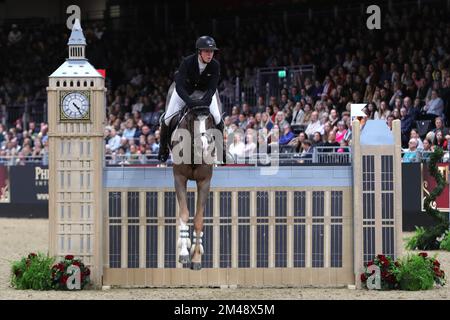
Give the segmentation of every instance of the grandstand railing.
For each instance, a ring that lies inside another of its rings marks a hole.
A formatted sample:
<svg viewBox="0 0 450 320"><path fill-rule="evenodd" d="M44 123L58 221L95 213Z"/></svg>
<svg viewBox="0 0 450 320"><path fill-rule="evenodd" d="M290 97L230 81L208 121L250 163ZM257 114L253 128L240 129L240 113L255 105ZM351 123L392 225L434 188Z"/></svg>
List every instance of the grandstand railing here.
<svg viewBox="0 0 450 320"><path fill-rule="evenodd" d="M409 151L406 149L402 149L401 156L402 154L402 162L406 163L421 162L429 162L430 158L430 157L433 152L429 151L418 150L414 151ZM445 151L443 156L440 161L441 162L450 162L450 153L449 151Z"/></svg>
<svg viewBox="0 0 450 320"><path fill-rule="evenodd" d="M230 155L226 164L233 165L268 166L281 165L279 166L296 165L351 165L351 151L349 147L314 147L311 153L304 154L294 152L285 148L285 152L261 153L255 153L251 155L241 156ZM125 154L109 154L105 156L105 162L106 166L139 166L143 165L156 166L160 164L156 154L137 154L133 155ZM174 164L171 159L166 162L169 167Z"/></svg>
<svg viewBox="0 0 450 320"><path fill-rule="evenodd" d="M48 165L49 159L48 154L43 154L45 155L37 156L10 156L12 155L6 156L0 156L0 166L14 166L18 165L37 164L41 165L46 166Z"/></svg>
<svg viewBox="0 0 450 320"><path fill-rule="evenodd" d="M268 166L273 165L348 165L352 164L351 147L333 147L323 146L321 147L315 147L311 153L305 154L295 152L290 148L282 149L281 147L280 152L268 153L255 153L245 156L234 156L230 155L227 164L234 165ZM107 154L105 157L105 166L134 166L145 165L156 166L161 164L157 158L157 154L138 154L134 155L124 154ZM31 164L48 165L49 160L48 153L40 156L0 156L0 165L6 166L10 166ZM414 152L412 157L407 150L402 150L402 162L428 162L432 152L428 152L419 150ZM450 162L450 152L446 151L440 162ZM174 164L170 159L166 164L170 166Z"/></svg>

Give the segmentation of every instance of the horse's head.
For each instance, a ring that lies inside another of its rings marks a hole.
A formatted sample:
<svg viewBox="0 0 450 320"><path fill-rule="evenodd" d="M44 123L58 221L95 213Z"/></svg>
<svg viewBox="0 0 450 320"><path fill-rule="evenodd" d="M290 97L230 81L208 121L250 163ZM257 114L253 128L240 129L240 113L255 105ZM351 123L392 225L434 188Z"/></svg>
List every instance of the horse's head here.
<svg viewBox="0 0 450 320"><path fill-rule="evenodd" d="M182 163L187 164L213 164L215 155L215 132L214 134L215 124L214 119L209 110L209 106L200 106L188 109L183 113L173 138L174 142L172 151L174 163L178 164ZM199 99L194 97L196 92L191 97Z"/></svg>

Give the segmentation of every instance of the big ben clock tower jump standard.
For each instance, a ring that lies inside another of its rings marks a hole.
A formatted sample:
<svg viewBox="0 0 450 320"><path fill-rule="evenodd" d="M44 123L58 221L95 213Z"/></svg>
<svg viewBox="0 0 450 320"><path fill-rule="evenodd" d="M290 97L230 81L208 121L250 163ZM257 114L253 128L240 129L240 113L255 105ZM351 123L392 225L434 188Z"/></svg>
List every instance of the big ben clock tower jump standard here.
<svg viewBox="0 0 450 320"><path fill-rule="evenodd" d="M50 254L62 258L67 254L75 255L91 268L91 279L97 286L101 285L102 269L102 246L104 241L102 232L103 194L103 170L104 154L103 135L105 116L105 91L104 78L88 61L85 57L86 41L78 18L73 27L68 43L69 58L49 77L48 98L49 145L49 213L50 233L49 244Z"/></svg>

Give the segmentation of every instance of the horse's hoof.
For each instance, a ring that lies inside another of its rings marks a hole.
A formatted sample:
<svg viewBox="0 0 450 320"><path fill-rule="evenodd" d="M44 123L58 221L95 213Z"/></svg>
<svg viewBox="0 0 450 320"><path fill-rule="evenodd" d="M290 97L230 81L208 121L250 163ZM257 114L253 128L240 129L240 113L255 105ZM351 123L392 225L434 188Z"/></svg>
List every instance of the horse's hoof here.
<svg viewBox="0 0 450 320"><path fill-rule="evenodd" d="M202 269L201 262L192 262L191 265L191 269L194 270L200 270Z"/></svg>
<svg viewBox="0 0 450 320"><path fill-rule="evenodd" d="M190 258L189 255L180 255L179 258L179 262L183 264L186 264L190 262Z"/></svg>

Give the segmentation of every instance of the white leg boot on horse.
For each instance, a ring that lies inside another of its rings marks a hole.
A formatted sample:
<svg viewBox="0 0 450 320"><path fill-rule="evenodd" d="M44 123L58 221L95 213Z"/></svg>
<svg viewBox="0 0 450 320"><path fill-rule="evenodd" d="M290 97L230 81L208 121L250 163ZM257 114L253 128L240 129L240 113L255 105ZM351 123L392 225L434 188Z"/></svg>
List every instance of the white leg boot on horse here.
<svg viewBox="0 0 450 320"><path fill-rule="evenodd" d="M193 234L193 241L191 249L191 269L194 270L201 270L202 266L201 261L201 257L204 253L204 249L203 247L202 240L203 232L197 233L194 229Z"/></svg>
<svg viewBox="0 0 450 320"><path fill-rule="evenodd" d="M180 221L179 231L178 246L179 250L180 248L179 255L179 262L183 264L186 264L190 262L190 258L188 249L191 247L191 242L189 232L189 227L181 218Z"/></svg>

